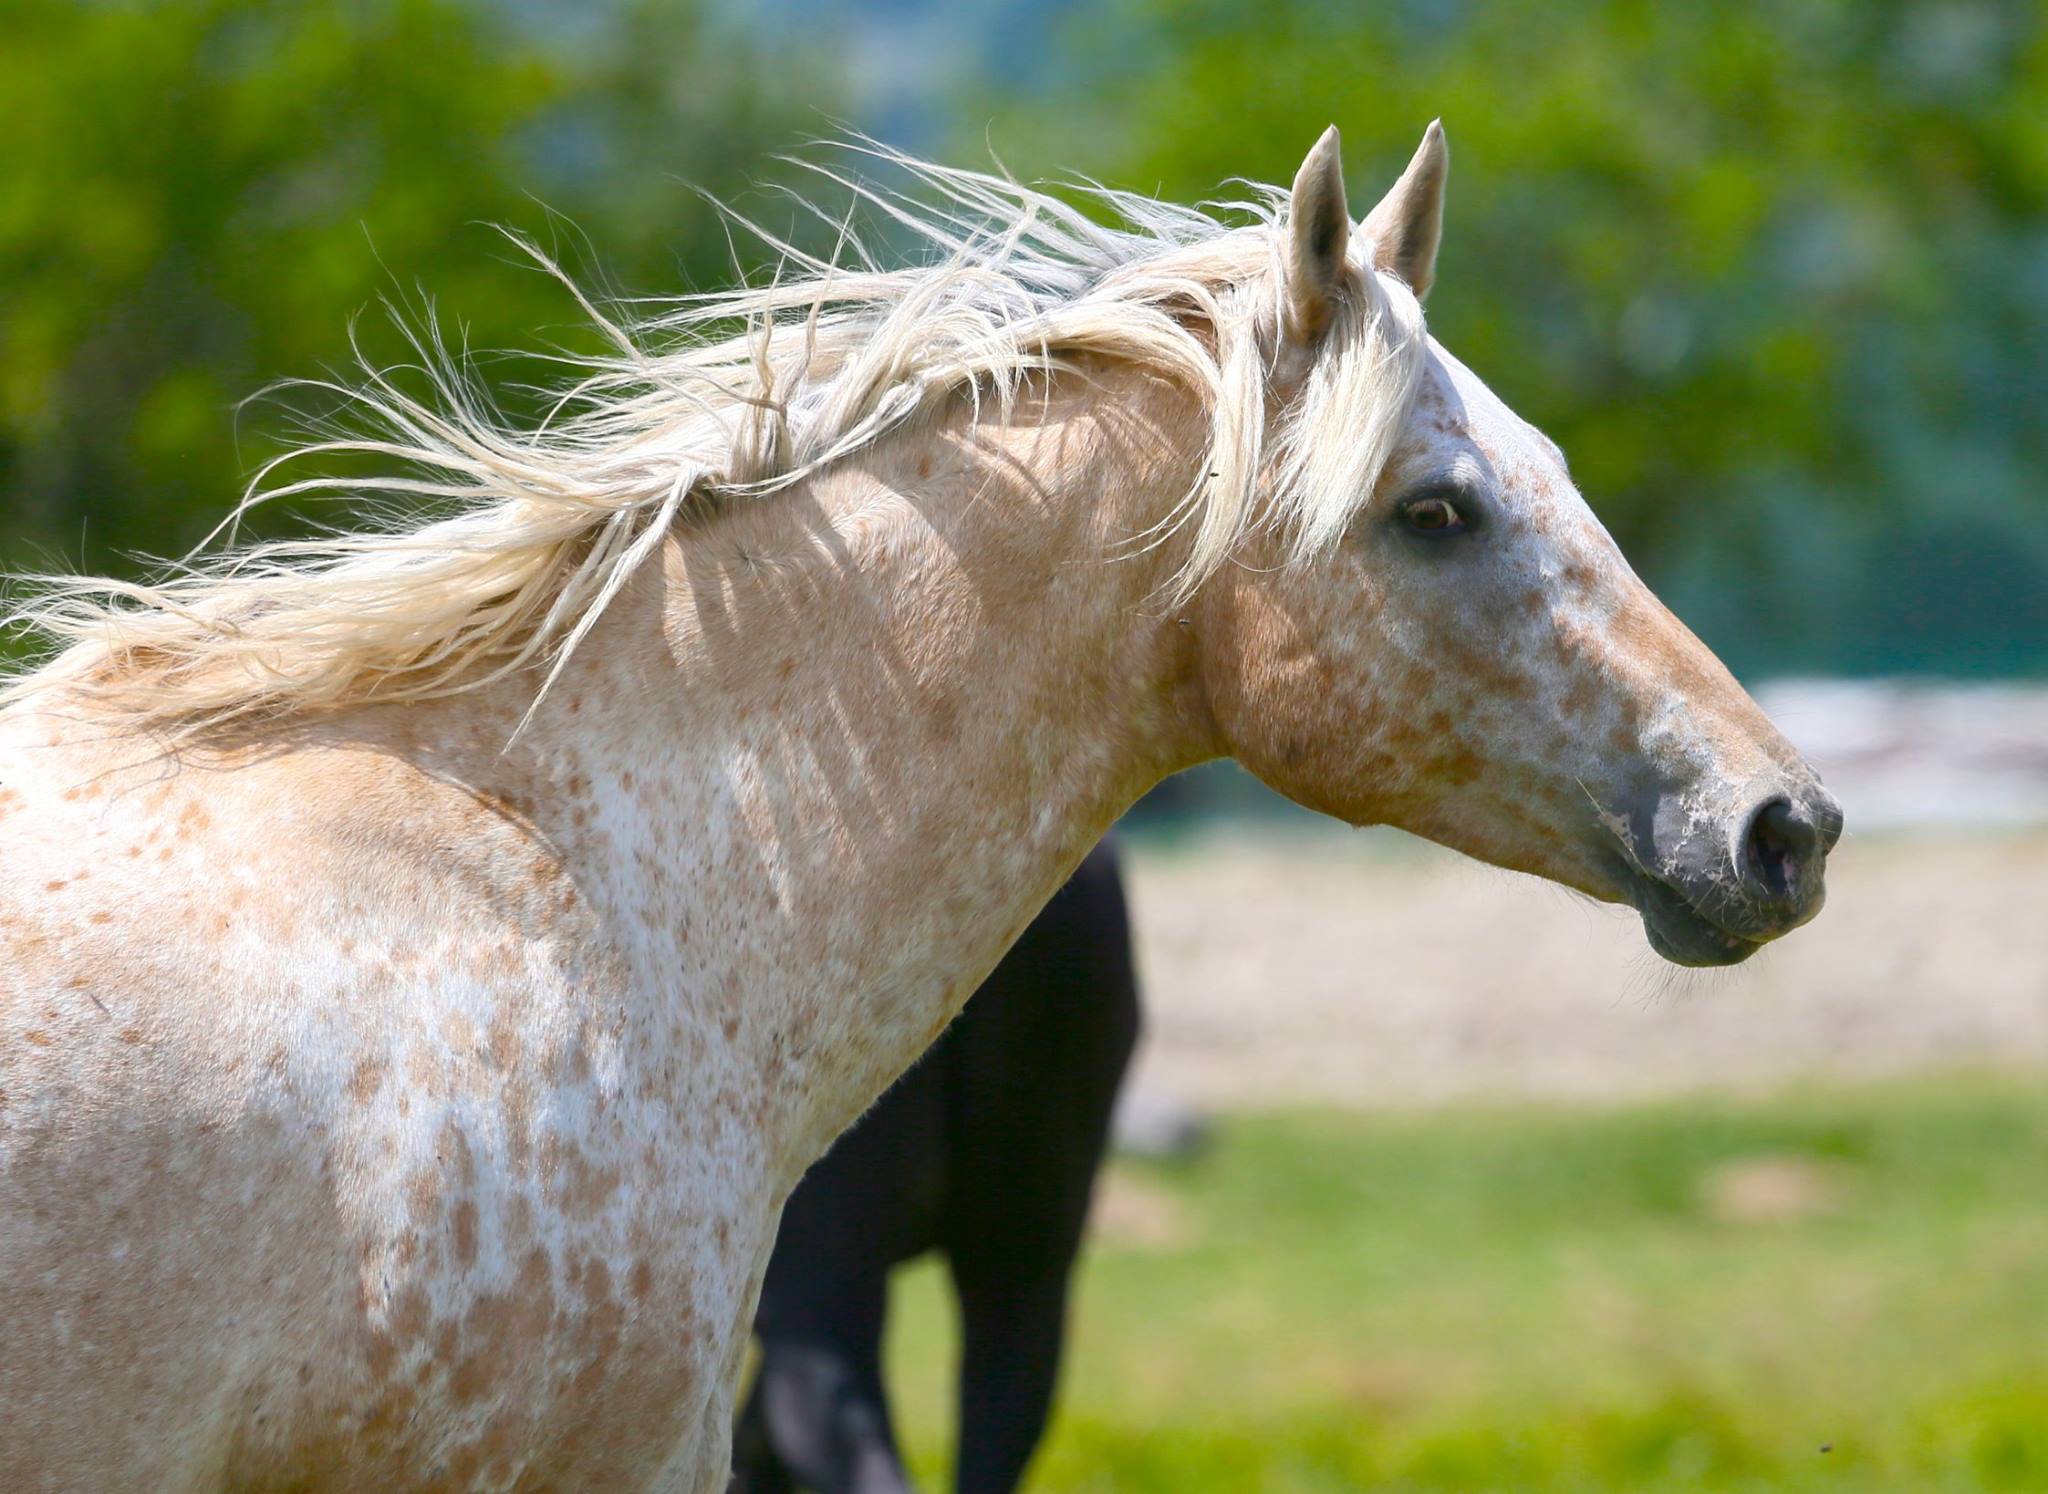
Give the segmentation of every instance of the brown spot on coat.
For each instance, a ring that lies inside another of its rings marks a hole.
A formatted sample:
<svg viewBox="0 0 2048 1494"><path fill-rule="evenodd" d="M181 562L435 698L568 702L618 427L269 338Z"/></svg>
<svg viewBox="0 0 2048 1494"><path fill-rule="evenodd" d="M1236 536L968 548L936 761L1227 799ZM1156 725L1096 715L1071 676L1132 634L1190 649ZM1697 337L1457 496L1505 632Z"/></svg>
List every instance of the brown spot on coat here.
<svg viewBox="0 0 2048 1494"><path fill-rule="evenodd" d="M454 1209L451 1224L453 1248L457 1263L466 1268L474 1266L478 1256L478 1210L473 1200L465 1198Z"/></svg>

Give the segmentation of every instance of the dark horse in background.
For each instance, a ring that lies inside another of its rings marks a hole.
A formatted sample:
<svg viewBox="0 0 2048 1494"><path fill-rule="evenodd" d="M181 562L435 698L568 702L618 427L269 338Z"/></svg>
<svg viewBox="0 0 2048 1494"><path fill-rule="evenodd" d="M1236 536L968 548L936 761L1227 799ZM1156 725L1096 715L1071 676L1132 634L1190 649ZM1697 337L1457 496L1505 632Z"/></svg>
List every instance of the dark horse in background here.
<svg viewBox="0 0 2048 1494"><path fill-rule="evenodd" d="M963 1494L1014 1490L1047 1423L1062 1345L1067 1292L1116 1098L1141 1023L1126 909L1115 853L1105 841L1043 910L933 1048L812 1168L788 1200L756 1315L761 1367L735 1427L732 1494L810 1489L822 1494L886 1494L911 1488L895 1445L880 1365L889 1271L935 1248L945 1254L959 1298L962 1330L956 1487Z"/></svg>

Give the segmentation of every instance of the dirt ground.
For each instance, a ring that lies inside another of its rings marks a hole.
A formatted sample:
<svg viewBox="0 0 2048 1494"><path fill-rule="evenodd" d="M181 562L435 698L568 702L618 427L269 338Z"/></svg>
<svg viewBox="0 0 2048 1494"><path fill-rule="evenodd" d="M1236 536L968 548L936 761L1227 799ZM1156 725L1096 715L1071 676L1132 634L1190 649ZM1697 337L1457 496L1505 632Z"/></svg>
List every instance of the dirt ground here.
<svg viewBox="0 0 2048 1494"><path fill-rule="evenodd" d="M1732 971L1683 973L1649 955L1634 914L1595 905L1533 879L1489 869L1389 832L1218 829L1191 840L1128 843L1131 892L1150 1021L1136 1076L1140 1089L1196 1106L1315 1103L1378 1106L1455 1098L1632 1095L1704 1087L1770 1085L1803 1075L1864 1074L1929 1066L2048 1064L2048 827L1944 835L1902 832L1849 836L1831 859L1829 904L1816 922Z"/></svg>

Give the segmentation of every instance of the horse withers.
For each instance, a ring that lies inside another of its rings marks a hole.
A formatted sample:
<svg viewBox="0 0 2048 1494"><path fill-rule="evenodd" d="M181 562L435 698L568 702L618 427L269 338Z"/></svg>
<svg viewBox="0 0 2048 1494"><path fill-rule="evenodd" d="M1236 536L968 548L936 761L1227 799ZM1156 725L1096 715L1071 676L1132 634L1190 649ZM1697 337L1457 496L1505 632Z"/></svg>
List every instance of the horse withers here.
<svg viewBox="0 0 2048 1494"><path fill-rule="evenodd" d="M717 1490L729 1476L733 1400L780 1209L804 1171L933 1040L1115 818L1164 775L1224 755L1301 802L1353 823L1385 822L1639 911L1653 948L1685 964L1735 963L1816 913L1840 810L1720 662L1638 580L1572 484L1561 455L1425 331L1448 158L1433 126L1403 176L1362 222L1349 217L1334 129L1307 154L1290 191L1259 191L1223 214L1109 193L1102 217L1006 181L901 162L927 197L884 206L931 251L899 270L862 248L620 327L538 430L513 430L429 341L425 398L377 376L346 395L371 430L320 444L349 476L328 485L386 522L192 562L146 584L59 577L15 612L50 648L0 696L0 1441L0 1488L183 1491L272 1488Z"/></svg>
<svg viewBox="0 0 2048 1494"><path fill-rule="evenodd" d="M898 1494L911 1488L897 1449L880 1363L889 1275L895 1265L935 1250L946 1258L957 1298L961 1336L954 1487L962 1494L1008 1494L1021 1480L1050 1412L1063 1342L1068 1288L1121 1081L1139 1031L1141 1009L1117 855L1105 841L1050 901L939 1040L806 1175L786 1204L755 1320L761 1362L735 1431L732 1494Z"/></svg>

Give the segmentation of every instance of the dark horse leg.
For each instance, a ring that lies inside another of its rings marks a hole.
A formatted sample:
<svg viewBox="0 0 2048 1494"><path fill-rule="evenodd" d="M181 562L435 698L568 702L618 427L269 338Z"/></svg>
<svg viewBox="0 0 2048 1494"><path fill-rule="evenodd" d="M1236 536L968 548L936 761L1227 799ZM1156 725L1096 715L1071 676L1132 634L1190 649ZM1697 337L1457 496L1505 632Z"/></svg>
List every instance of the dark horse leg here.
<svg viewBox="0 0 2048 1494"><path fill-rule="evenodd" d="M1008 1494L1017 1488L1041 1438L1050 1413L1064 1337L1067 1284L1066 1272L1054 1269L1031 1279L982 1279L957 1273L963 1335L959 1392L959 1435L955 1487L959 1494Z"/></svg>
<svg viewBox="0 0 2048 1494"><path fill-rule="evenodd" d="M788 1470L776 1452L767 1422L761 1377L758 1372L735 1423L732 1442L732 1475L728 1485L728 1494L793 1494L796 1486Z"/></svg>
<svg viewBox="0 0 2048 1494"><path fill-rule="evenodd" d="M1113 853L1095 852L1021 939L969 1008L953 1098L955 1147L946 1243L961 1307L962 1343L957 1491L961 1494L1007 1494L1016 1488L1044 1430L1052 1402L1064 1336L1068 1281L1082 1239L1095 1176L1106 1148L1115 1097L1137 1037L1139 1014L1125 905Z"/></svg>
<svg viewBox="0 0 2048 1494"><path fill-rule="evenodd" d="M830 1334L763 1337L760 1368L733 1435L734 1470L728 1494L787 1494L799 1488L824 1494L905 1494L912 1488L901 1465L889 1419L879 1368L885 1282L878 1272L864 1283L845 1282L846 1294L837 1296Z"/></svg>

